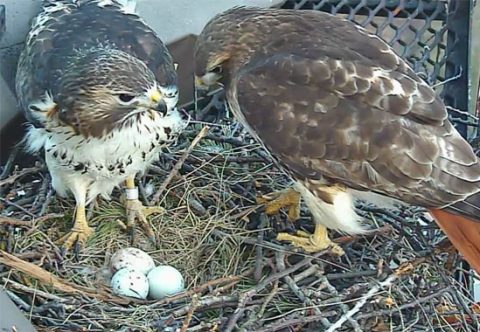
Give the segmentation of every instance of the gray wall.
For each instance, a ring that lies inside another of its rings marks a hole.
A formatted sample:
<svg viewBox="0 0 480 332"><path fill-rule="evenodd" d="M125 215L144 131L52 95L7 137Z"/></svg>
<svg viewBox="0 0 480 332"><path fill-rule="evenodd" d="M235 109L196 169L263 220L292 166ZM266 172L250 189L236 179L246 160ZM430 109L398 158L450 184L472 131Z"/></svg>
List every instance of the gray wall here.
<svg viewBox="0 0 480 332"><path fill-rule="evenodd" d="M268 7L281 4L284 0L136 0L137 13L156 31L165 43L170 43L188 34L198 34L206 23L216 14L234 6L241 5ZM0 0L0 4L6 5L6 30L0 41L0 131L18 112L13 92L14 88L14 78L17 59L27 32L31 18L40 11L41 0ZM120 0L125 3L133 0Z"/></svg>

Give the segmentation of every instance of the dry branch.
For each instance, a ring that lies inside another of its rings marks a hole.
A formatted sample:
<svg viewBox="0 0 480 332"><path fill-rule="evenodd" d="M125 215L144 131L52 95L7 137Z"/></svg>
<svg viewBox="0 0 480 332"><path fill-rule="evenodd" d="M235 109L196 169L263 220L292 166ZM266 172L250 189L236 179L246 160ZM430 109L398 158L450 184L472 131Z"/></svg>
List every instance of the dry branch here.
<svg viewBox="0 0 480 332"><path fill-rule="evenodd" d="M205 126L197 135L193 140L190 145L173 168L151 200L150 205L154 205L158 203L163 193L173 178L177 175L183 164L195 147L204 136L207 135L209 128L208 126Z"/></svg>

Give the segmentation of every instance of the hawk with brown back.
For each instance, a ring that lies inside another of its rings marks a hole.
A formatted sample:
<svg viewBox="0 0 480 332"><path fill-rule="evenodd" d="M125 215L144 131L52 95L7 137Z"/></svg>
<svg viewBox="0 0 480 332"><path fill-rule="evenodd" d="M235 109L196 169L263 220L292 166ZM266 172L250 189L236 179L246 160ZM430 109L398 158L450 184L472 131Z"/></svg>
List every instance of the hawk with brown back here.
<svg viewBox="0 0 480 332"><path fill-rule="evenodd" d="M445 105L429 86L381 39L347 20L323 12L273 9L234 8L212 19L198 38L196 49L196 72L198 85L222 84L225 88L229 106L237 118L272 154L290 173L296 181L295 188L303 197L317 224L314 235L302 233L295 235L281 233L278 237L310 251L320 250L332 245L324 227L348 233L361 233L364 229L354 209L354 201L363 191L428 208L452 242L476 270L480 270L480 163L469 144L456 130L448 119ZM290 190L266 207L273 212L284 203L295 204L298 196Z"/></svg>

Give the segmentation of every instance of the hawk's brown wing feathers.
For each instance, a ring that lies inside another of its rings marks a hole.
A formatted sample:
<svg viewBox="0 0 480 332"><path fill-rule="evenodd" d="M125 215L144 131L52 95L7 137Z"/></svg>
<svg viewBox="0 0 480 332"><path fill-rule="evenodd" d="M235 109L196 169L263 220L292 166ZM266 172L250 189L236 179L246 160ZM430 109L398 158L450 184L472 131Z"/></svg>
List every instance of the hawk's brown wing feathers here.
<svg viewBox="0 0 480 332"><path fill-rule="evenodd" d="M345 64L338 61L303 59L297 56L281 56L277 55L244 69L233 82L239 104L246 119L267 147L290 169L299 177L310 178L324 176L353 188L371 190L414 204L430 207L442 207L456 200L461 200L448 207L455 215L439 209L430 210L436 221L455 246L475 269L480 272L480 224L471 220L480 221L480 193L470 196L470 201L460 201L480 189L480 164L469 146L446 119L446 112L444 106L423 83L410 79L407 75L396 72L382 72L378 79L372 79L374 69L351 63ZM404 93L399 96L391 85L393 81L397 81Z"/></svg>
<svg viewBox="0 0 480 332"><path fill-rule="evenodd" d="M362 188L391 196L410 203L433 207L442 207L456 200L460 200L480 189L480 165L471 148L446 119L446 112L444 106L427 86L401 73L349 62L324 58L314 60L291 55L275 55L244 68L233 81L239 104L246 119L268 148L281 159L284 164L300 176L310 177L313 172L355 188Z"/></svg>
<svg viewBox="0 0 480 332"><path fill-rule="evenodd" d="M444 208L457 214L452 215L442 210L433 210L435 218L455 245L480 273L480 224L467 221L462 215L480 222L480 163L470 147L447 119L447 112L441 100L385 42L348 21L319 11L308 11L238 8L219 15L205 27L197 42L196 55L196 74L202 76L220 63L223 67L223 79L231 109L242 122L246 123L275 156L299 178L308 180L324 178L329 183L342 184L355 189L369 190L428 208Z"/></svg>

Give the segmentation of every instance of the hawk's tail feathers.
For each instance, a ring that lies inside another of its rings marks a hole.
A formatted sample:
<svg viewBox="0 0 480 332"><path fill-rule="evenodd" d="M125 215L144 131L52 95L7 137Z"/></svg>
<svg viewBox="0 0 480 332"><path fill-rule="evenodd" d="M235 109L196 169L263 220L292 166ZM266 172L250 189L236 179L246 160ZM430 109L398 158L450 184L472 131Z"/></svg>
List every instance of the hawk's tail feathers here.
<svg viewBox="0 0 480 332"><path fill-rule="evenodd" d="M430 209L429 211L433 216L440 227L458 251L463 255L466 260L477 273L480 273L480 221L472 218L465 217L442 210L438 209ZM479 214L476 218L480 218Z"/></svg>

